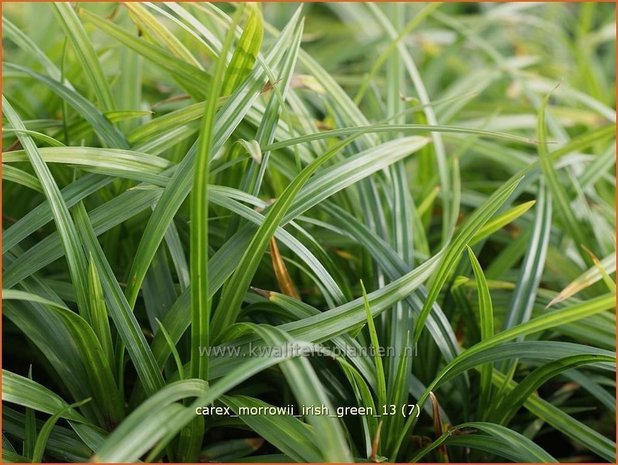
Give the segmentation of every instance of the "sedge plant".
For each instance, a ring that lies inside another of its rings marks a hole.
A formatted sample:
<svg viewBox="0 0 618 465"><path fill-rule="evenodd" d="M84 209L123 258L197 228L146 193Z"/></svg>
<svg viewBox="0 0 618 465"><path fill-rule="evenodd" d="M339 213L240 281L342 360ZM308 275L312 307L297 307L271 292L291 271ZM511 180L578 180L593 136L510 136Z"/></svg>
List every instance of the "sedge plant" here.
<svg viewBox="0 0 618 465"><path fill-rule="evenodd" d="M3 288L2 457L5 462L367 462L496 462L615 461L615 22L615 4L509 3L230 3L8 3L3 6L2 172L3 184Z"/></svg>

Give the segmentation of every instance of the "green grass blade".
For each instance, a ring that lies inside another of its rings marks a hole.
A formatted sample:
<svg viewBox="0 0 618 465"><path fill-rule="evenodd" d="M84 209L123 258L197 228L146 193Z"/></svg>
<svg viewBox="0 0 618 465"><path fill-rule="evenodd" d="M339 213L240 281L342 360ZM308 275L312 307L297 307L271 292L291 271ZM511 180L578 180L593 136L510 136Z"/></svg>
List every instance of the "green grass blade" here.
<svg viewBox="0 0 618 465"><path fill-rule="evenodd" d="M210 88L205 111L200 132L195 160L192 192L191 197L191 225L190 238L191 250L190 261L192 321L191 330L191 376L197 378L208 379L208 358L200 355L200 348L210 346L210 320L211 316L208 292L208 193L209 161L212 156L215 120L217 108L216 102L224 88L223 79L226 68L225 58L232 45L234 36L233 31L240 18L240 13L236 13L232 26L225 39L221 55L216 65L212 84Z"/></svg>
<svg viewBox="0 0 618 465"><path fill-rule="evenodd" d="M59 308L69 311L69 309L65 305L45 298L38 295L23 291L12 289L2 289L2 300L23 300L27 301L34 302Z"/></svg>
<svg viewBox="0 0 618 465"><path fill-rule="evenodd" d="M74 10L73 6L67 3L54 3L50 5L59 20L65 33L70 39L73 45L73 49L81 62L84 72L92 87L103 110L104 111L111 111L115 109L112 94L92 44L82 24Z"/></svg>
<svg viewBox="0 0 618 465"><path fill-rule="evenodd" d="M136 3L126 4L130 12L131 19L143 30L150 30L158 41L166 45L169 50L177 57L181 60L192 65L198 69L203 69L199 62L185 46L180 39L175 36L173 32L166 28L164 24L148 11L145 6Z"/></svg>
<svg viewBox="0 0 618 465"><path fill-rule="evenodd" d="M586 234L582 228L582 224L576 219L565 189L558 179L558 175L553 163L548 156L547 139L546 111L549 100L549 95L544 98L542 103L539 108L538 119L537 136L539 140L538 148L540 164L546 179L553 198L556 202L558 208L557 213L563 222L565 227L575 242L576 247L581 250L582 246L590 246L589 241L586 240ZM581 256L588 265L593 265L587 254L580 252Z"/></svg>
<svg viewBox="0 0 618 465"><path fill-rule="evenodd" d="M481 332L481 342L490 339L494 334L494 319L493 314L494 312L490 293L485 276L480 264L477 259L472 250L468 247L469 258L473 269L478 291L479 311L479 324ZM492 376L493 366L488 364L481 367L480 380L480 391L477 411L482 417L482 413L490 403L491 396Z"/></svg>
<svg viewBox="0 0 618 465"><path fill-rule="evenodd" d="M501 214L497 215L493 219L489 221L475 233L470 242L471 244L475 244L486 238L497 231L508 225L527 212L537 201L533 200L521 204L511 208Z"/></svg>
<svg viewBox="0 0 618 465"><path fill-rule="evenodd" d="M163 325L160 320L156 319L158 326L159 324L159 329L166 341L174 358L178 372L180 381L181 380L185 379L184 368L179 354L175 344L171 337Z"/></svg>
<svg viewBox="0 0 618 465"><path fill-rule="evenodd" d="M42 462L43 456L52 430L57 422L61 417L64 410L68 410L72 408L77 407L91 400L86 398L86 400L69 405L62 410L56 413L45 422L37 437L32 456L32 463L38 463Z"/></svg>
<svg viewBox="0 0 618 465"><path fill-rule="evenodd" d="M91 306L89 310L89 322L100 343L106 358L111 365L114 359L114 353L111 332L109 323L107 307L105 301L100 279L93 257L91 254L89 259L88 282L88 288L91 301Z"/></svg>
<svg viewBox="0 0 618 465"><path fill-rule="evenodd" d="M504 328L507 329L525 322L530 318L536 297L536 290L539 286L545 265L545 261L551 230L552 206L551 198L543 182L539 186L534 222L528 248L521 269L517 285L507 312Z"/></svg>
<svg viewBox="0 0 618 465"><path fill-rule="evenodd" d="M255 63L260 50L263 34L263 23L260 11L258 5L248 4L249 15L242 34L238 41L231 59L225 73L221 95L230 95L249 75ZM221 54L223 57L227 56L227 51L224 43ZM232 35L235 31L236 25L233 20L230 29Z"/></svg>
<svg viewBox="0 0 618 465"><path fill-rule="evenodd" d="M4 369L2 370L3 384L2 400L6 401L45 413L53 414L59 411L63 412L61 416L69 420L87 423L86 419L76 411L71 409L65 409L70 405L55 393L38 383L30 379Z"/></svg>
<svg viewBox="0 0 618 465"><path fill-rule="evenodd" d="M361 280L361 287L363 295L363 300L367 317L367 323L371 341L374 352L374 361L376 369L377 385L377 395L379 408L386 404L386 384L384 370L381 357L379 353L379 343L376 329L366 292L364 285Z"/></svg>
<svg viewBox="0 0 618 465"><path fill-rule="evenodd" d="M610 371L613 365L615 372L615 365L616 361L615 357L600 355L576 355L551 362L536 369L525 378L506 396L501 401L493 415L497 423L502 424L506 424L530 396L543 384L550 379L567 370L588 364L595 364L603 362L609 364Z"/></svg>
<svg viewBox="0 0 618 465"><path fill-rule="evenodd" d="M18 132L30 135L34 139L47 144L53 147L62 147L66 145L52 137L42 133L36 131L28 130L27 129L18 131L15 129L6 129L2 132L5 134L14 134Z"/></svg>
<svg viewBox="0 0 618 465"><path fill-rule="evenodd" d="M2 180L11 182L22 185L39 193L43 194L43 190L37 178L21 170L10 165L2 164Z"/></svg>
<svg viewBox="0 0 618 465"><path fill-rule="evenodd" d="M168 180L162 173L172 164L164 159L147 154L133 151L118 149L106 149L91 147L46 147L38 149L44 162L80 166L87 171L125 178L157 185L165 185ZM20 163L28 160L26 151L11 151L4 154L3 163Z"/></svg>
<svg viewBox="0 0 618 465"><path fill-rule="evenodd" d="M330 166L327 172L322 172L310 180L303 186L283 220L286 223L335 193L405 158L416 153L428 143L428 139L424 137L410 136L392 140L363 151Z"/></svg>
<svg viewBox="0 0 618 465"><path fill-rule="evenodd" d="M514 177L489 197L482 207L477 210L471 215L448 247L444 256L441 261L439 269L432 281L428 296L425 302L422 310L416 321L413 338L413 345L417 343L426 320L434 302L435 302L442 287L446 281L449 275L458 263L460 256L466 246L477 232L512 194L522 178L520 177Z"/></svg>

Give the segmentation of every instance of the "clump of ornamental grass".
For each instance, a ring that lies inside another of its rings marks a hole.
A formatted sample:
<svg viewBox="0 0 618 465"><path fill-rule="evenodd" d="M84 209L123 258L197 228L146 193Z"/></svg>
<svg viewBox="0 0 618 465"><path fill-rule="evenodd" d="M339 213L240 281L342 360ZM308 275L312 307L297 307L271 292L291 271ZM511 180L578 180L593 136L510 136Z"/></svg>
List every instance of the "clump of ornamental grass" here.
<svg viewBox="0 0 618 465"><path fill-rule="evenodd" d="M485 462L615 461L615 46L615 5L590 3L446 4L431 3L229 4L192 3L58 4L8 4L3 11L3 437L3 460L19 462L228 461L274 462L424 461Z"/></svg>

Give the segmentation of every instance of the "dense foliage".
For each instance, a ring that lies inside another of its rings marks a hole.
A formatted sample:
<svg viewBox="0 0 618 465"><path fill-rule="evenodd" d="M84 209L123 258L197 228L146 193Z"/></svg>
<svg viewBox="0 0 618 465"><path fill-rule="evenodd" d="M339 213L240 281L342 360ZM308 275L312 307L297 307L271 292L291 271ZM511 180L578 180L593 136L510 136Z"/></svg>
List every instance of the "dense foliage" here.
<svg viewBox="0 0 618 465"><path fill-rule="evenodd" d="M8 461L284 461L418 461L484 462L615 461L615 4L581 3L213 4L209 3L3 4L3 376L3 460ZM269 407L289 407L295 415L273 413Z"/></svg>

